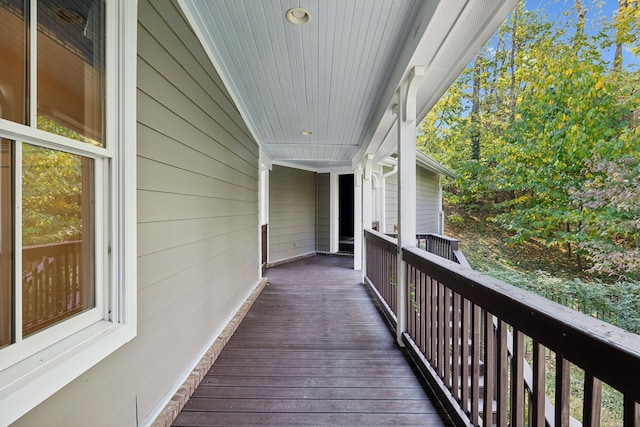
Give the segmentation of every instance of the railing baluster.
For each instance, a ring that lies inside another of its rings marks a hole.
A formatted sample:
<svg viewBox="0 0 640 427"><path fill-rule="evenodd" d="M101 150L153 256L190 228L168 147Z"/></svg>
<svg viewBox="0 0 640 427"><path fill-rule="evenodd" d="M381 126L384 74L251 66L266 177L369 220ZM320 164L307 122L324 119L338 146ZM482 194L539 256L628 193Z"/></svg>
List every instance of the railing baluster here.
<svg viewBox="0 0 640 427"><path fill-rule="evenodd" d="M453 316L452 325L453 329L452 338L452 350L451 354L452 360L452 393L455 399L460 399L460 344L461 336L460 332L461 324L461 298L459 294L453 293Z"/></svg>
<svg viewBox="0 0 640 427"><path fill-rule="evenodd" d="M469 412L469 383L470 379L469 370L469 365L470 361L469 356L470 337L469 336L470 312L469 301L463 299L462 304L461 339L462 356L461 359L461 405L464 412Z"/></svg>
<svg viewBox="0 0 640 427"><path fill-rule="evenodd" d="M585 373L584 384L583 422L583 427L598 427L600 424L601 415L602 387L601 381L589 373Z"/></svg>
<svg viewBox="0 0 640 427"><path fill-rule="evenodd" d="M507 324L499 319L497 325L497 369L498 381L496 389L497 411L497 427L506 427L508 423L507 411L508 407L508 397L507 382L509 365L508 364L508 336Z"/></svg>
<svg viewBox="0 0 640 427"><path fill-rule="evenodd" d="M546 348L534 340L533 347L533 390L531 398L531 406L530 410L533 427L545 427L546 423L545 414L545 366L546 362L545 355Z"/></svg>
<svg viewBox="0 0 640 427"><path fill-rule="evenodd" d="M513 355L511 361L511 426L516 427L524 427L524 377L523 373L524 369L524 337L522 333L515 328L513 331Z"/></svg>
<svg viewBox="0 0 640 427"><path fill-rule="evenodd" d="M569 401L570 391L570 362L565 359L560 353L556 353L556 377L555 400L555 425L560 427L569 426L570 412Z"/></svg>
<svg viewBox="0 0 640 427"><path fill-rule="evenodd" d="M453 356L451 349L452 330L451 319L452 306L451 297L451 291L443 285L444 297L443 307L444 311L443 315L444 319L443 325L444 329L444 340L443 344L444 348L444 377L443 381L447 388L451 388L452 381L451 364L451 360Z"/></svg>
<svg viewBox="0 0 640 427"><path fill-rule="evenodd" d="M427 301L427 310L424 317L427 323L427 339L424 341L427 348L425 355L430 364L434 364L434 356L435 348L433 344L435 335L433 318L435 311L435 307L433 293L433 287L431 281L431 277L427 276L425 285L426 293L425 297Z"/></svg>
<svg viewBox="0 0 640 427"><path fill-rule="evenodd" d="M623 427L640 427L640 405L632 400L625 396L624 400L623 419Z"/></svg>
<svg viewBox="0 0 640 427"><path fill-rule="evenodd" d="M421 299L420 302L420 331L421 329L420 338L421 344L420 348L423 355L427 354L428 343L427 342L429 334L427 329L428 325L427 318L428 308L428 300L426 296L426 289L427 277L425 273L421 271L420 278Z"/></svg>
<svg viewBox="0 0 640 427"><path fill-rule="evenodd" d="M415 288L412 289L413 283L413 268L411 265L407 265L407 275L406 279L407 283L407 296L406 294L407 304L406 303L407 311L406 313L407 317L407 331L410 336L415 337L416 327L415 328L416 314L413 305L413 299L415 296Z"/></svg>
<svg viewBox="0 0 640 427"><path fill-rule="evenodd" d="M431 293L431 321L431 332L431 362L436 369L438 365L437 337L437 283L430 276L429 281L429 285Z"/></svg>
<svg viewBox="0 0 640 427"><path fill-rule="evenodd" d="M444 296L445 288L441 283L437 282L438 300L438 337L437 341L438 345L438 371L440 378L444 378L444 360L446 357L445 351L444 334L445 327L444 320L444 313L445 309L444 300Z"/></svg>
<svg viewBox="0 0 640 427"><path fill-rule="evenodd" d="M480 399L479 388L480 366L480 349L481 335L480 308L476 305L472 303L472 307L471 312L472 316L471 320L472 340L471 359L472 363L471 380L471 419L472 423L477 424L479 421Z"/></svg>
<svg viewBox="0 0 640 427"><path fill-rule="evenodd" d="M484 354L484 393L483 426L493 426L494 422L493 413L494 396L495 362L495 345L494 322L493 315L483 309L485 333Z"/></svg>

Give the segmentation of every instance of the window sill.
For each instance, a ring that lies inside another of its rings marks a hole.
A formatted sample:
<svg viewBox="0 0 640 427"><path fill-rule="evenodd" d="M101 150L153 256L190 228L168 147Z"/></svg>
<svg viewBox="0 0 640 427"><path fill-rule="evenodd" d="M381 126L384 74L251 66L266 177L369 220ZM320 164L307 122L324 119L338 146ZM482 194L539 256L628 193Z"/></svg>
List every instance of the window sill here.
<svg viewBox="0 0 640 427"><path fill-rule="evenodd" d="M130 324L116 324L105 321L100 321L39 352L28 358L0 372L0 425L7 425L13 422L55 393L135 337L136 327Z"/></svg>

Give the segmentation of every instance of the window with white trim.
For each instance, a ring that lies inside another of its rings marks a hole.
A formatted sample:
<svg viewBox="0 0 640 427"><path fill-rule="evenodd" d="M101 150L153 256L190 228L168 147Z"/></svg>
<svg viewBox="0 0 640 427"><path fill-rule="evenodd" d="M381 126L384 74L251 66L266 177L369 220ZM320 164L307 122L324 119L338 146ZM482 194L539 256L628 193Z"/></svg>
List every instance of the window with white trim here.
<svg viewBox="0 0 640 427"><path fill-rule="evenodd" d="M18 399L19 407L30 408L135 336L135 90L136 2L128 0L0 0L0 395L0 424L11 421L20 415L19 411L5 412ZM45 391L31 400L26 393L34 380L64 365L68 363L58 378L40 385ZM81 355L83 363L73 363L73 357Z"/></svg>

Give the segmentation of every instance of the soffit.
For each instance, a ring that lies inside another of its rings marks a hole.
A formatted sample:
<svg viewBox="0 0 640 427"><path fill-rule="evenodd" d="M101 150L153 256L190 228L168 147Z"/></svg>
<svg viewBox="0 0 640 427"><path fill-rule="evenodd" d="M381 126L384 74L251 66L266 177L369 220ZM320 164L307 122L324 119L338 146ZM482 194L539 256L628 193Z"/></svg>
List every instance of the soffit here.
<svg viewBox="0 0 640 427"><path fill-rule="evenodd" d="M457 74L450 76L451 68L469 56L468 49L480 38L489 36L501 21L489 29L487 23L505 3L515 4L515 0L440 1L402 0L293 0L270 1L257 0L178 0L225 83L263 152L269 159L319 169L350 166L367 152L375 151L389 134L394 120L390 112L396 90L412 65L426 65L436 79L420 96L426 100L433 98L436 90L444 91ZM290 24L285 17L287 10L299 6L310 11L311 21L301 26ZM454 40L448 44L457 50L443 59L442 45L448 40ZM471 28L460 27L460 16L472 16L463 23ZM488 14L471 13L479 7L488 10ZM426 104L422 99L417 106L422 112ZM304 130L313 131L312 136L301 135Z"/></svg>

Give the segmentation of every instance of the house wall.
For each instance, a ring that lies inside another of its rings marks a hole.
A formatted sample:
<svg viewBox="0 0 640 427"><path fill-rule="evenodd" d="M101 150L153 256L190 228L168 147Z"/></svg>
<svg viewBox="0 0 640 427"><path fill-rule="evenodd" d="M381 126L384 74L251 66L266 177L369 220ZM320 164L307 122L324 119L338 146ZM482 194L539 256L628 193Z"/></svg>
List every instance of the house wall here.
<svg viewBox="0 0 640 427"><path fill-rule="evenodd" d="M394 226L398 224L397 213L397 174L389 175L385 180L385 230L382 232L389 233L395 233ZM384 173L389 173L392 169L390 168L384 168Z"/></svg>
<svg viewBox="0 0 640 427"><path fill-rule="evenodd" d="M316 175L317 206L316 219L316 250L319 251L330 252L330 199L331 195L330 188L330 173L321 173Z"/></svg>
<svg viewBox="0 0 640 427"><path fill-rule="evenodd" d="M269 262L276 262L315 252L316 244L316 174L312 172L280 166L274 166L270 174L269 190L270 198L269 205L270 221L269 228L270 232L269 245Z"/></svg>
<svg viewBox="0 0 640 427"><path fill-rule="evenodd" d="M138 336L16 422L16 426L144 426L172 394L259 281L258 192L258 148L197 39L173 2L169 0L140 0L138 34L138 172Z"/></svg>
<svg viewBox="0 0 640 427"><path fill-rule="evenodd" d="M438 233L439 192L439 176L421 167L416 167L416 233ZM385 183L385 201L386 229L383 231L387 233L395 233L393 226L397 223L397 173L386 178ZM385 168L384 173L390 172L391 168Z"/></svg>
<svg viewBox="0 0 640 427"><path fill-rule="evenodd" d="M438 190L439 186L439 176L436 174L420 167L417 167L416 186L417 197L416 204L416 233L438 233L438 228L439 194Z"/></svg>

